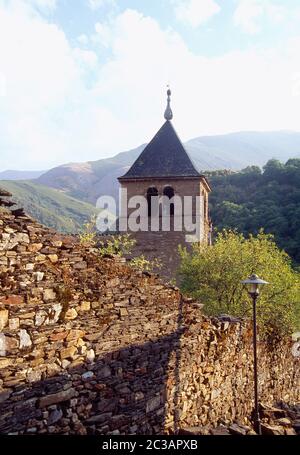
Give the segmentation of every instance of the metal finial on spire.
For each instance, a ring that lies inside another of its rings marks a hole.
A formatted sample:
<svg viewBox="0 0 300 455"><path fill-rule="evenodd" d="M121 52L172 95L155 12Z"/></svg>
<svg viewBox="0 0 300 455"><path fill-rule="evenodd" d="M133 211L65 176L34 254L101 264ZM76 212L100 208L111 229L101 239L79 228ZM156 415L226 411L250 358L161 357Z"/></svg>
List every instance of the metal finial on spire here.
<svg viewBox="0 0 300 455"><path fill-rule="evenodd" d="M171 91L168 85L167 97L168 95L167 102L167 107L164 114L165 119L169 121L172 120L173 116L173 114L172 110L170 106L171 96Z"/></svg>

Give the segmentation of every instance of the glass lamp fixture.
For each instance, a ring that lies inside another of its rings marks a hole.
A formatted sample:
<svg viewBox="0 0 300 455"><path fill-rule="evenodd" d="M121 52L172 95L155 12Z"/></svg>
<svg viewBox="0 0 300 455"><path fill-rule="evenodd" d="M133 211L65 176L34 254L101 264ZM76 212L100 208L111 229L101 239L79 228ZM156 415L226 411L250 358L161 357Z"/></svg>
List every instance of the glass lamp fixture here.
<svg viewBox="0 0 300 455"><path fill-rule="evenodd" d="M260 292L260 287L264 285L269 284L268 282L261 279L255 274L252 274L248 279L241 282L241 283L246 285L247 287L248 293L252 296L258 296Z"/></svg>

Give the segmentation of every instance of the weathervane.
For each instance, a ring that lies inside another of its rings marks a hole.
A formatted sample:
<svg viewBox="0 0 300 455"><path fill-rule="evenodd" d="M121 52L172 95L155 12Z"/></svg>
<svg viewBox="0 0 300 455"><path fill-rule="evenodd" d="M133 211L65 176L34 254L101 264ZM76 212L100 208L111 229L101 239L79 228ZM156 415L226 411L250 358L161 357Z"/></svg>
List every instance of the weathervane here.
<svg viewBox="0 0 300 455"><path fill-rule="evenodd" d="M171 91L169 86L168 84L167 97L168 95L167 102L167 107L164 114L165 119L168 121L172 120L173 116L173 113L170 106L171 96Z"/></svg>

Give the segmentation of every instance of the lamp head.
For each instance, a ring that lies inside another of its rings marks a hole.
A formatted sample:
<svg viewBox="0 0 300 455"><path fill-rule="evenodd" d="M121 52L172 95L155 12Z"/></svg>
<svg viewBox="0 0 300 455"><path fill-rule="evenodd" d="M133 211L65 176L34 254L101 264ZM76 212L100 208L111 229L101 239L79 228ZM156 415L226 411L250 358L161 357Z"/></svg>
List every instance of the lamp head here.
<svg viewBox="0 0 300 455"><path fill-rule="evenodd" d="M248 279L241 282L241 283L246 285L247 287L248 292L251 296L255 296L259 295L260 289L260 287L264 285L269 284L268 282L261 279L255 274L252 274Z"/></svg>

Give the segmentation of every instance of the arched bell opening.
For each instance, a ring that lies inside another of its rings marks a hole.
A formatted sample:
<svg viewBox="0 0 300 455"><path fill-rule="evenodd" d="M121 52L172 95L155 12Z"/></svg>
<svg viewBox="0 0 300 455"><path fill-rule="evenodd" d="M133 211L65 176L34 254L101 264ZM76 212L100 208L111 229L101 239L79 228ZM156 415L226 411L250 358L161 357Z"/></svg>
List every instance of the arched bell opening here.
<svg viewBox="0 0 300 455"><path fill-rule="evenodd" d="M163 191L163 195L169 197L167 198L172 199L174 197L175 193L174 189L170 186L166 186ZM174 203L171 203L170 206L170 216L174 216Z"/></svg>
<svg viewBox="0 0 300 455"><path fill-rule="evenodd" d="M158 191L156 187L150 187L149 189L148 187L147 194L148 212L148 217L150 217L155 214L151 211L153 210L152 203L152 198L158 196Z"/></svg>

